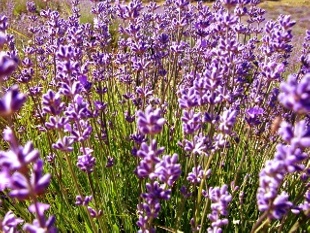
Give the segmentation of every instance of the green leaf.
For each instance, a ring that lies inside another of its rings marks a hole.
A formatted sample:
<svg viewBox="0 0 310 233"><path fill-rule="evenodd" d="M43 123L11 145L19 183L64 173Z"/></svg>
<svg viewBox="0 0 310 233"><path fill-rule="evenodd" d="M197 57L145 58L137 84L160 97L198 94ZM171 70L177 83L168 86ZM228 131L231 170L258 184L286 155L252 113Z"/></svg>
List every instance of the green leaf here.
<svg viewBox="0 0 310 233"><path fill-rule="evenodd" d="M113 233L119 233L120 232L119 228L115 223L113 226Z"/></svg>
<svg viewBox="0 0 310 233"><path fill-rule="evenodd" d="M93 232L87 223L85 221L85 225L87 233L93 233Z"/></svg>

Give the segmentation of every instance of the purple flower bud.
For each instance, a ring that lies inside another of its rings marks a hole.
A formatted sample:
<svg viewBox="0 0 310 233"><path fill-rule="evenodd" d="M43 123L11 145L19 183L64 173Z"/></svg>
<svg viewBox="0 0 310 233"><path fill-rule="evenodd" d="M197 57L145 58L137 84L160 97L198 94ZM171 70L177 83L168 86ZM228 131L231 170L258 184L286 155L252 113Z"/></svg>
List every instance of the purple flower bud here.
<svg viewBox="0 0 310 233"><path fill-rule="evenodd" d="M1 79L5 76L7 76L11 74L17 67L18 66L18 62L17 58L9 57L11 56L7 55L4 51L1 51L0 54L0 79Z"/></svg>
<svg viewBox="0 0 310 233"><path fill-rule="evenodd" d="M46 94L43 95L42 100L43 109L43 113L49 113L53 115L59 115L64 109L64 104L61 99L59 93L55 93L54 91L50 90L48 90Z"/></svg>
<svg viewBox="0 0 310 233"><path fill-rule="evenodd" d="M85 148L85 150L80 149L83 151L85 151L83 155L79 156L78 155L78 160L77 165L81 170L85 172L90 173L92 172L94 167L96 163L96 158L92 156L92 154L93 150L89 148Z"/></svg>
<svg viewBox="0 0 310 233"><path fill-rule="evenodd" d="M0 18L0 31L6 31L8 27L8 19L5 15L1 15Z"/></svg>
<svg viewBox="0 0 310 233"><path fill-rule="evenodd" d="M137 112L137 118L138 116L137 124L140 132L144 134L148 134L152 135L160 133L165 122L165 119L161 117L161 111L160 109L156 109L154 110L150 104L146 109L145 112L141 111L141 110Z"/></svg>
<svg viewBox="0 0 310 233"><path fill-rule="evenodd" d="M208 198L212 201L211 206L211 212L212 213L208 214L208 217L212 223L211 224L212 227L208 228L208 232L221 232L221 228L224 226L228 224L228 219L224 218L225 219L221 219L221 215L224 216L228 216L228 206L232 199L232 197L227 190L228 186L226 184L221 187L210 188Z"/></svg>
<svg viewBox="0 0 310 233"><path fill-rule="evenodd" d="M50 178L51 178L50 174L47 174L43 176L43 161L39 159L34 165L33 168L33 172L30 177L30 184L28 181L28 177L27 177L22 174L18 172L16 172L13 174L11 179L12 183L12 189L10 193L10 196L15 197L21 200L27 199L35 195L37 196L43 193L49 184L50 182Z"/></svg>
<svg viewBox="0 0 310 233"><path fill-rule="evenodd" d="M301 80L298 84L298 82L296 76L292 75L289 76L287 82L283 82L280 84L280 88L281 92L278 97L279 102L285 107L294 111L294 112L302 114L303 113L309 113L310 109L310 73L307 73Z"/></svg>
<svg viewBox="0 0 310 233"><path fill-rule="evenodd" d="M192 172L189 173L187 177L187 179L190 183L195 184L199 184L204 177L204 172L202 168L200 167L202 166L197 166L199 167L193 167Z"/></svg>
<svg viewBox="0 0 310 233"><path fill-rule="evenodd" d="M73 149L72 145L74 141L74 140L67 136L63 137L65 138L58 139L58 141L51 146L55 149L56 149L66 152L71 152Z"/></svg>
<svg viewBox="0 0 310 233"><path fill-rule="evenodd" d="M12 211L8 211L4 217L2 221L0 221L0 229L5 233L7 233L16 232L17 228L17 225L24 222L22 219L18 218L14 215Z"/></svg>
<svg viewBox="0 0 310 233"><path fill-rule="evenodd" d="M38 150L34 149L33 143L28 141L24 147L20 146L17 147L5 152L4 151L0 151L0 164L7 167L12 170L18 170L22 172L23 172L27 165L33 162L39 158L39 154Z"/></svg>
<svg viewBox="0 0 310 233"><path fill-rule="evenodd" d="M172 156L163 156L162 160L158 163L155 166L155 170L154 172L160 181L165 183L169 185L170 186L172 186L179 177L181 174L181 167L179 163L178 165L178 156L179 155L175 154Z"/></svg>
<svg viewBox="0 0 310 233"><path fill-rule="evenodd" d="M3 47L7 42L7 35L2 31L0 31L0 47L1 51Z"/></svg>
<svg viewBox="0 0 310 233"><path fill-rule="evenodd" d="M91 207L89 206L87 206L87 209L89 213L92 218L96 218L100 216L102 213L102 211L101 210L97 211Z"/></svg>
<svg viewBox="0 0 310 233"><path fill-rule="evenodd" d="M78 205L80 205L87 206L92 199L92 196L87 196L84 198L78 195L77 197L76 195L76 200L75 204Z"/></svg>
<svg viewBox="0 0 310 233"><path fill-rule="evenodd" d="M114 165L114 158L109 156L107 158L107 162L105 167L108 168L115 166Z"/></svg>
<svg viewBox="0 0 310 233"><path fill-rule="evenodd" d="M0 115L3 116L9 116L18 111L22 106L26 100L26 96L24 94L20 93L17 85L15 85L11 87L0 100Z"/></svg>

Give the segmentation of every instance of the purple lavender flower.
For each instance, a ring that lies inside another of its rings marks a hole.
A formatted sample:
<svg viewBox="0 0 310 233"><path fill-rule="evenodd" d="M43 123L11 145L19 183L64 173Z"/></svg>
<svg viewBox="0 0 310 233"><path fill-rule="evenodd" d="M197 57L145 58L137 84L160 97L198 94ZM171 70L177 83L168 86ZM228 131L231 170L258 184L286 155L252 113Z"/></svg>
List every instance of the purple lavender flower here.
<svg viewBox="0 0 310 233"><path fill-rule="evenodd" d="M293 147L292 145L284 145L278 144L274 160L268 160L265 165L264 169L260 172L259 181L259 186L257 194L257 201L258 207L260 211L269 211L268 217L271 219L275 218L278 219L282 218L283 215L287 213L288 209L292 206L292 203L288 201L288 194L284 193L278 196L278 191L283 181L286 174L301 170L305 167L301 163L307 156L301 149Z"/></svg>
<svg viewBox="0 0 310 233"><path fill-rule="evenodd" d="M33 166L33 171L30 177L30 182L28 182L28 177L19 172L15 172L12 176L11 179L12 185L12 189L10 193L10 196L15 197L21 200L27 199L34 196L38 196L43 193L48 186L50 182L51 175L47 174L43 175L43 161L39 159L38 159L34 165Z"/></svg>
<svg viewBox="0 0 310 233"><path fill-rule="evenodd" d="M110 168L114 166L114 158L109 156L107 158L106 166L104 167L109 168Z"/></svg>
<svg viewBox="0 0 310 233"><path fill-rule="evenodd" d="M200 167L202 166L192 167L192 172L189 173L187 177L187 179L190 183L194 184L198 184L200 183L202 179L204 179L205 175L204 177L204 172L202 168Z"/></svg>
<svg viewBox="0 0 310 233"><path fill-rule="evenodd" d="M278 144L276 148L275 157L274 155L274 160L279 161L281 161L281 170L278 170L279 173L283 172L284 173L289 172L287 173L292 173L296 171L301 171L304 169L304 165L301 164L302 161L308 157L306 153L305 153L299 148L295 148L294 146L290 145L286 145Z"/></svg>
<svg viewBox="0 0 310 233"><path fill-rule="evenodd" d="M304 113L309 113L310 109L310 73L307 73L301 80L298 84L297 77L293 75L289 75L287 82L282 82L280 85L280 91L281 91L278 97L279 102L285 107L297 113L303 114Z"/></svg>
<svg viewBox="0 0 310 233"><path fill-rule="evenodd" d="M220 117L219 130L227 134L230 134L231 130L233 127L236 120L237 112L236 110L229 109L225 109L223 112L222 116Z"/></svg>
<svg viewBox="0 0 310 233"><path fill-rule="evenodd" d="M53 216L49 217L46 221L45 215L44 217L44 212L49 209L50 206L47 204L37 202L29 206L29 211L32 213L36 213L39 219L35 219L32 224L27 223L23 226L23 230L24 230L30 233L46 232L53 233L57 233L57 229L54 226L55 221L55 217Z"/></svg>
<svg viewBox="0 0 310 233"><path fill-rule="evenodd" d="M283 140L284 140L288 143L295 148L299 147L302 148L306 148L310 146L310 128L306 121L302 120L303 121L296 122L294 127L288 123L284 121L281 124L278 132L281 136Z"/></svg>
<svg viewBox="0 0 310 233"><path fill-rule="evenodd" d="M57 149L61 151L67 152L71 152L73 149L72 145L73 145L74 140L71 138L67 136L63 137L65 138L58 139L58 141L51 146L55 149Z"/></svg>
<svg viewBox="0 0 310 233"><path fill-rule="evenodd" d="M184 146L184 150L189 152L195 155L207 155L207 148L208 150L210 146L210 142L207 137L206 137L201 134L197 135L195 135L192 141L190 141L186 139L183 140Z"/></svg>
<svg viewBox="0 0 310 233"><path fill-rule="evenodd" d="M287 193L283 192L275 198L273 202L273 208L271 212L271 214L272 218L277 219L281 219L283 215L285 215L290 209L293 205L289 200L288 201L289 196Z"/></svg>
<svg viewBox="0 0 310 233"><path fill-rule="evenodd" d="M79 75L79 80L83 86L86 91L89 92L91 90L92 84L92 83L88 81L87 77L85 75L81 75L80 77Z"/></svg>
<svg viewBox="0 0 310 233"><path fill-rule="evenodd" d="M16 232L17 228L17 225L24 222L22 219L16 217L12 211L8 211L4 217L2 221L0 221L0 230L4 232L5 233L12 233Z"/></svg>
<svg viewBox="0 0 310 233"><path fill-rule="evenodd" d="M92 154L93 150L89 148L85 148L84 151L81 147L81 150L84 154L80 156L78 156L78 160L77 165L81 170L85 172L90 173L92 172L94 167L96 163L96 158L92 156Z"/></svg>
<svg viewBox="0 0 310 233"><path fill-rule="evenodd" d="M0 115L3 116L9 116L18 111L23 105L26 100L26 96L24 94L20 93L17 85L15 85L11 87L0 100Z"/></svg>
<svg viewBox="0 0 310 233"><path fill-rule="evenodd" d="M27 1L26 5L27 9L27 11L31 13L35 13L36 11L36 6L34 2L32 1Z"/></svg>
<svg viewBox="0 0 310 233"><path fill-rule="evenodd" d="M264 111L262 108L258 107L251 107L253 108L249 108L246 112L246 116L245 118L247 122L250 126L254 126L259 124L261 123L260 118L261 115L263 115Z"/></svg>
<svg viewBox="0 0 310 233"><path fill-rule="evenodd" d="M16 69L18 65L18 61L17 58L13 58L8 55L4 51L0 51L0 80L4 77L9 75ZM2 38L2 42L3 44L3 40Z"/></svg>
<svg viewBox="0 0 310 233"><path fill-rule="evenodd" d="M33 162L39 158L39 154L38 150L34 149L33 143L28 141L24 147L20 146L14 148L10 148L12 149L8 151L0 151L0 165L9 168L10 170L14 170L23 171L26 169L27 165Z"/></svg>
<svg viewBox="0 0 310 233"><path fill-rule="evenodd" d="M196 92L194 88L190 88L188 89L182 89L180 92L180 96L178 100L179 104L182 109L188 109L194 107L198 105L198 100Z"/></svg>
<svg viewBox="0 0 310 233"><path fill-rule="evenodd" d="M221 232L221 228L229 223L227 218L221 218L221 216L228 216L228 206L232 199L232 197L229 193L228 191L228 187L226 184L221 187L214 187L216 188L211 187L209 190L208 197L212 201L211 208L211 213L207 215L211 222L211 228L207 228L209 233L214 232Z"/></svg>
<svg viewBox="0 0 310 233"><path fill-rule="evenodd" d="M146 184L147 192L142 194L141 195L144 200L149 204L150 204L157 200L166 200L170 199L171 191L170 189L166 190L164 184L160 184L159 182L155 181L155 182Z"/></svg>
<svg viewBox="0 0 310 233"><path fill-rule="evenodd" d="M57 92L56 94L54 91L50 90L48 90L46 94L44 94L42 98L43 112L45 113L49 113L53 115L59 115L64 109L64 104L61 99L60 94Z"/></svg>
<svg viewBox="0 0 310 233"><path fill-rule="evenodd" d="M150 146L147 145L147 143L142 143L141 146L140 150L138 150L137 155L142 159L136 169L136 173L138 177L143 178L150 176L150 178L155 175L151 173L153 173L155 168L155 165L161 161L159 157L162 153L163 153L164 149L163 147L159 148L157 148L157 143L155 139L150 143Z"/></svg>
<svg viewBox="0 0 310 233"><path fill-rule="evenodd" d="M96 218L100 216L102 213L102 211L101 210L97 211L93 208L91 206L87 206L87 209L89 213L92 218Z"/></svg>
<svg viewBox="0 0 310 233"><path fill-rule="evenodd" d="M156 109L154 110L151 105L150 105L146 107L145 112L144 112L140 110L137 113L138 120L137 121L138 127L140 132L144 134L148 134L152 135L160 133L165 122L165 119L161 117L161 111L160 109Z"/></svg>
<svg viewBox="0 0 310 233"><path fill-rule="evenodd" d="M78 205L80 205L87 206L92 199L92 196L88 196L82 197L79 195L77 197L76 195L76 200L75 204Z"/></svg>
<svg viewBox="0 0 310 233"><path fill-rule="evenodd" d="M0 31L6 31L8 28L8 17L4 15L1 15L0 18Z"/></svg>
<svg viewBox="0 0 310 233"><path fill-rule="evenodd" d="M195 113L196 112L192 109L189 110L183 110L182 123L183 130L184 134L193 134L198 131L201 127L202 126L201 117L201 112Z"/></svg>
<svg viewBox="0 0 310 233"><path fill-rule="evenodd" d="M172 186L179 177L181 174L181 168L180 164L176 163L178 162L178 155L176 154L172 155L174 156L170 156L168 155L163 157L160 162L155 165L155 169L154 173L157 178L162 182L167 184L170 186Z"/></svg>

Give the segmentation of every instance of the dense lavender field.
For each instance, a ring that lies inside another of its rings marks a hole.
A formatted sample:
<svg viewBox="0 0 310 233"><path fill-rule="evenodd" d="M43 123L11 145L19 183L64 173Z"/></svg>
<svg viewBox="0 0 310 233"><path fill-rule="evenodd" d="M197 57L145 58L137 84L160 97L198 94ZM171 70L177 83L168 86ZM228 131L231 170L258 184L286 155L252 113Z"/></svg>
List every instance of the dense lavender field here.
<svg viewBox="0 0 310 233"><path fill-rule="evenodd" d="M78 0L72 0L71 5L60 5L50 1L39 5L29 0L24 11L8 3L0 14L0 127L2 132L0 158L0 231L5 233L24 232L36 233L51 232L116 232L172 232L176 233L199 232L310 232L310 163L309 158L310 136L310 30L301 32L303 40L297 44L293 32L295 23L289 15L280 15L274 20L265 20L266 11L260 7L260 0L217 0L212 6L185 0L167 0L160 5L154 2L143 3L139 0L119 3L109 0L84 5ZM90 23L80 13L92 5Z"/></svg>

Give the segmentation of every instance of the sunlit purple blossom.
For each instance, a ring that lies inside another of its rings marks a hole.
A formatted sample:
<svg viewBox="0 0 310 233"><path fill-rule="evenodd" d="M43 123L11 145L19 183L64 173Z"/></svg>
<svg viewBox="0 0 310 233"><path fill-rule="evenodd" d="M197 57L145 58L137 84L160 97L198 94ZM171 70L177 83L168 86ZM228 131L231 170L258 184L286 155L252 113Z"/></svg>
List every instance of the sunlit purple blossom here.
<svg viewBox="0 0 310 233"><path fill-rule="evenodd" d="M182 122L182 126L184 134L193 134L198 131L201 127L202 125L201 118L201 114L200 112L194 113L196 112L192 109L190 110L183 110L183 114L181 118Z"/></svg>
<svg viewBox="0 0 310 233"><path fill-rule="evenodd" d="M246 117L245 118L247 122L250 126L254 126L260 124L261 122L260 117L264 114L264 110L262 108L258 107L253 107L248 109L247 109L246 113Z"/></svg>
<svg viewBox="0 0 310 233"><path fill-rule="evenodd" d="M222 116L220 117L219 130L227 134L230 134L231 130L233 127L236 120L236 119L238 112L236 110L230 109L225 109L223 112Z"/></svg>
<svg viewBox="0 0 310 233"><path fill-rule="evenodd" d="M96 163L96 158L92 156L92 154L93 150L89 148L84 148L86 149L81 148L81 152L85 154L78 156L78 160L77 165L81 170L85 172L90 173L92 172Z"/></svg>
<svg viewBox="0 0 310 233"><path fill-rule="evenodd" d="M27 165L35 161L39 158L39 150L35 149L32 142L27 142L25 146L23 148L22 146L14 147L7 151L0 151L0 164L2 167L6 167L10 169L11 170L19 170L24 171L22 170L26 169Z"/></svg>
<svg viewBox="0 0 310 233"><path fill-rule="evenodd" d="M82 197L78 195L77 197L76 195L76 200L75 204L78 205L80 205L87 206L92 199L92 196L91 195L89 196Z"/></svg>
<svg viewBox="0 0 310 233"><path fill-rule="evenodd" d="M304 120L301 121L297 122L296 122L294 126L290 125L288 122L284 121L281 124L278 132L279 134L282 138L284 140L295 148L299 147L302 148L306 148L310 146L310 128L308 123Z"/></svg>
<svg viewBox="0 0 310 233"><path fill-rule="evenodd" d="M201 180L205 178L204 170L203 170L201 166L196 166L198 167L193 167L191 172L188 174L187 179L190 183L194 184L198 184L202 181Z"/></svg>
<svg viewBox="0 0 310 233"><path fill-rule="evenodd" d="M3 116L9 116L13 114L15 112L19 111L21 107L22 107L26 100L26 96L20 92L17 85L13 85L4 95L0 100L0 115ZM1 64L0 66L1 68Z"/></svg>
<svg viewBox="0 0 310 233"><path fill-rule="evenodd" d="M48 90L46 94L43 95L42 100L43 109L43 113L48 113L54 115L59 115L64 109L64 103L62 102L60 94L57 92L56 94L54 91L50 90Z"/></svg>
<svg viewBox="0 0 310 233"><path fill-rule="evenodd" d="M72 144L73 146L74 141L73 139L67 136L64 136L63 138L56 140L58 141L51 146L55 149L57 149L61 151L67 152L71 152L73 149Z"/></svg>
<svg viewBox="0 0 310 233"><path fill-rule="evenodd" d="M142 143L140 148L137 152L137 156L138 156L142 159L136 169L136 173L140 178L144 178L149 176L153 176L152 174L155 170L155 165L161 161L161 160L159 156L164 152L164 147L157 148L157 144L156 140L152 140L149 147L146 143Z"/></svg>
<svg viewBox="0 0 310 233"><path fill-rule="evenodd" d="M138 127L140 132L144 134L149 134L151 135L160 133L165 122L165 119L161 117L162 114L160 109L156 109L154 110L151 105L150 105L146 107L145 112L144 112L140 110L137 113L137 121Z"/></svg>
<svg viewBox="0 0 310 233"><path fill-rule="evenodd" d="M227 185L223 185L222 187L214 187L216 188L210 187L209 189L208 198L212 201L211 206L211 213L207 215L211 222L211 227L207 229L209 233L214 232L221 232L221 228L226 225L227 225L229 221L228 220L227 218L222 218L223 216L226 217L228 216L228 206L232 199L232 196L229 194Z"/></svg>
<svg viewBox="0 0 310 233"><path fill-rule="evenodd" d="M27 199L42 194L48 186L50 182L51 176L52 175L48 174L43 175L43 161L39 159L38 159L34 165L33 166L33 170L30 176L30 182L28 182L28 177L23 174L19 172L14 172L11 178L11 189L10 196L15 197L21 200Z"/></svg>
<svg viewBox="0 0 310 233"><path fill-rule="evenodd" d="M155 172L154 170L155 177L157 177L161 182L165 183L170 186L173 186L174 184L181 174L181 167L179 163L178 162L178 156L179 155L175 154L171 156L167 155L162 157L160 162L155 165Z"/></svg>
<svg viewBox="0 0 310 233"><path fill-rule="evenodd" d="M280 85L280 93L278 97L279 102L285 107L296 112L301 114L305 113L309 113L310 109L310 73L308 73L300 80L302 81L298 82L297 77L293 75L289 75L288 78L287 82L282 82Z"/></svg>
<svg viewBox="0 0 310 233"><path fill-rule="evenodd" d="M8 211L5 215L3 219L4 220L0 220L0 230L1 230L5 233L13 233L17 232L17 225L18 225L24 222L22 219L16 217L12 211Z"/></svg>
<svg viewBox="0 0 310 233"><path fill-rule="evenodd" d="M39 217L39 219L35 219L32 224L27 223L23 226L23 230L25 230L30 233L46 232L53 233L57 233L57 229L54 226L55 221L55 217L54 216L50 216L46 221L46 217L44 216L44 212L49 209L50 205L42 203L37 202L29 206L29 211L32 213L36 213Z"/></svg>

